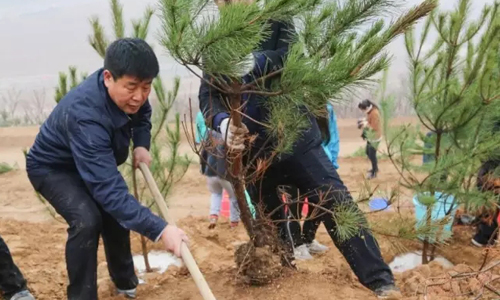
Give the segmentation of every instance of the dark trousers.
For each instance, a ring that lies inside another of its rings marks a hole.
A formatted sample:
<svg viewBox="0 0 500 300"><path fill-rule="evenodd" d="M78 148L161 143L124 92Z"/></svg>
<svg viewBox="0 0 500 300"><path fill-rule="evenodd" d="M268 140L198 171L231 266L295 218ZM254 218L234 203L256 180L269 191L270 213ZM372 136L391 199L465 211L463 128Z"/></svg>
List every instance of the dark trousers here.
<svg viewBox="0 0 500 300"><path fill-rule="evenodd" d="M495 215L495 217L491 223L483 221L482 221L478 224L476 233L474 236L474 240L479 243L483 245L493 245L495 242L497 237L498 231L497 232L498 225L497 221Z"/></svg>
<svg viewBox="0 0 500 300"><path fill-rule="evenodd" d="M3 293L4 298L8 299L18 292L22 291L27 289L26 285L26 281L23 276L18 267L15 265L8 247L3 239L0 236L0 293Z"/></svg>
<svg viewBox="0 0 500 300"><path fill-rule="evenodd" d="M474 236L474 240L479 243L485 245L490 245L495 243L497 236L492 236L499 233L497 232L498 225L497 221L498 209L493 218L493 222L480 221L477 227L476 233ZM495 160L491 160L483 163L478 173L477 180L477 186L478 190L484 191L493 188L488 185L487 180L489 176L493 176L496 168L500 166L500 162ZM492 216L483 215L479 217L484 219Z"/></svg>
<svg viewBox="0 0 500 300"><path fill-rule="evenodd" d="M253 184L248 186L248 190L255 205L260 205L268 215L282 204L281 196L278 192L278 186L295 186L304 193L308 193L308 200L312 203L320 204L333 212L338 205L352 205L354 209L358 209L354 203L349 193L322 147L319 145L303 153L297 153L285 160L271 164L262 177ZM331 214L319 213L319 217L326 228L336 246L343 255L362 284L373 290L389 284L393 284L394 280L391 270L383 260L376 240L368 230L361 228L357 235L341 242L337 234L335 221ZM283 240L287 240L287 222L279 221L277 225L279 235ZM273 220L286 220L285 209L278 209L269 217Z"/></svg>
<svg viewBox="0 0 500 300"><path fill-rule="evenodd" d="M97 300L97 253L100 235L102 235L109 273L117 288L122 289L132 289L137 286L138 280L135 274L130 245L129 231L124 228L98 205L89 193L78 173L70 172L53 171L44 177L36 177L30 176L30 180L35 188L55 209L68 223L68 239L66 245L66 260L69 283L67 290L68 300Z"/></svg>
<svg viewBox="0 0 500 300"><path fill-rule="evenodd" d="M302 210L304 205L305 195L301 194L300 190L295 187L288 187L286 192L289 196L287 200L289 201L288 212L289 212L288 216L290 220L288 223L288 228L294 247L298 247L305 243L306 244L312 243L315 238L318 228L321 223L321 218L318 217L322 212L318 209L310 205L308 209L308 213L302 227L300 222Z"/></svg>
<svg viewBox="0 0 500 300"><path fill-rule="evenodd" d="M367 142L366 149L366 153L372 165L372 169L371 171L372 173L376 173L379 171L378 166L377 153L377 149L369 142Z"/></svg>

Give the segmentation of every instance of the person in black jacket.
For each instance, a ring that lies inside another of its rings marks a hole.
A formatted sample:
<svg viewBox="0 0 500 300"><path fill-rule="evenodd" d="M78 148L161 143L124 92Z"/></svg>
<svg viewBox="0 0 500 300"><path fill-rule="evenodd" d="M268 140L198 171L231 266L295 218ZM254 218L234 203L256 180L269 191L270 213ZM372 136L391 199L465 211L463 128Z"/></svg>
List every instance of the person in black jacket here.
<svg viewBox="0 0 500 300"><path fill-rule="evenodd" d="M283 203L277 192L278 186L295 186L305 193L316 191L308 200L314 203L320 203L320 194L327 195L321 202L324 207L335 210L335 207L341 204L355 206L350 194L340 178L321 145L322 140L319 128L313 116L304 108L304 113L308 114L311 125L294 144L292 153L275 160L266 170L261 179L248 187L249 193L256 206L262 204L266 214L275 211L271 218L275 220L286 220L285 209L275 209ZM267 137L263 127L257 122L266 120L268 113L259 103L266 100L253 94L248 97L243 97L247 102L244 108L243 126L236 127L229 118L227 95L222 94L202 79L199 94L200 110L203 112L208 125L222 134L228 147L235 150L245 150L245 136L248 132L257 137L248 152L247 159L253 157L261 148L268 149L273 146L264 144ZM321 219L334 242L346 259L362 284L375 292L378 296L383 297L396 290L391 270L383 260L376 241L368 230L363 229L355 236L343 242L339 241L335 231L336 224L331 215L323 214ZM255 64L250 76L261 76L265 65L271 66L268 72L282 67L294 29L290 23L271 21L272 35L253 53ZM278 234L285 243L290 240L285 222L278 222Z"/></svg>
<svg viewBox="0 0 500 300"><path fill-rule="evenodd" d="M63 97L42 125L34 143L27 156L27 174L33 186L55 209L65 219L69 226L66 248L66 259L69 282L67 290L68 300L97 300L97 252L100 235L102 237L110 274L119 294L135 297L138 280L135 274L130 245L129 230L133 230L155 241L162 240L166 249L180 256L180 247L183 240L187 240L185 233L176 227L167 223L138 202L129 192L126 184L117 167L127 160L131 138L134 144L133 154L135 166L141 163L149 164L151 160L149 152L151 136L151 107L148 101L152 82L159 72L158 61L151 47L142 39L126 39L115 40L107 49L103 68L97 71Z"/></svg>

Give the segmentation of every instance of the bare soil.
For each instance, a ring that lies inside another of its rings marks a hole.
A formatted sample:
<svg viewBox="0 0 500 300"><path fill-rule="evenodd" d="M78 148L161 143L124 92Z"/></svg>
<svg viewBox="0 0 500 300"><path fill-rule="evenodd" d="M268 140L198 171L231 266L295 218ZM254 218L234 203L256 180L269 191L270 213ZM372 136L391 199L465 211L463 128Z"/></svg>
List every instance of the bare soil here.
<svg viewBox="0 0 500 300"><path fill-rule="evenodd" d="M234 253L236 248L248 241L243 226L231 230L227 220L222 219L214 230L208 230L209 195L204 178L200 174L195 160L185 177L175 188L169 200L170 213L187 232L191 239L190 248L217 299L287 299L291 300L316 299L376 299L372 293L361 285L342 256L335 247L322 225L318 233L317 239L331 248L327 253L315 256L314 260L297 263L299 271L280 270L279 276L266 285L254 286L243 284L238 279ZM30 146L39 128L0 128L0 161L18 165L19 169L0 176L0 234L6 241L16 262L28 280L29 287L38 300L49 300L65 299L67 280L65 260L66 224L55 221L37 199L27 178L24 168L22 149ZM500 267L494 267L475 276L461 277L456 274L476 271L484 264L486 268L494 264L500 251L495 249L489 250L488 261L484 263L485 251L469 244L474 229L455 225L453 237L447 245L439 247L436 252L457 265L452 269L445 269L434 263L400 274L394 275L405 299L475 299L499 299L498 295L490 290L500 289ZM146 283L138 287L138 299L163 300L167 299L176 300L201 299L194 283L185 269L172 267L163 274L147 274ZM356 197L363 183L363 175L369 167L368 160L362 157L354 158L348 156L364 145L355 126L355 120L339 120L339 128L341 135L341 154L339 174ZM420 250L420 245L415 242L399 241L390 237L377 235L384 258L389 263L396 255L409 251ZM381 160L379 177L370 184L383 193L396 185L399 178L398 174L389 161ZM114 289L109 277L102 247L99 248L98 281L100 299L123 299L113 295ZM370 215L369 220L375 226L380 225L389 226L398 215L393 211ZM132 249L134 253L141 254L140 237L136 234L132 234ZM399 207L407 216L412 214L410 201L403 201ZM160 250L162 245L150 243L151 248ZM189 146L184 143L182 151L189 152ZM411 199L410 193L404 192L404 199ZM489 288L483 286L487 281Z"/></svg>

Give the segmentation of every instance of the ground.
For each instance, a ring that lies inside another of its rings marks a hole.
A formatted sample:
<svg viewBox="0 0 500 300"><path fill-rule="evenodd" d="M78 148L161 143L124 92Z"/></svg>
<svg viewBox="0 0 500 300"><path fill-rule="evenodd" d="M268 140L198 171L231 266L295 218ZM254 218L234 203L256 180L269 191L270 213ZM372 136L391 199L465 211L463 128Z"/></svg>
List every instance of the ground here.
<svg viewBox="0 0 500 300"><path fill-rule="evenodd" d="M372 293L360 284L341 255L336 249L322 226L317 239L330 247L330 251L310 261L298 263L298 271L288 271L270 285L259 287L250 287L239 283L236 279L237 271L234 262L234 246L247 240L243 227L230 230L227 220L223 220L214 231L208 230L208 219L209 197L204 178L199 174L196 162L189 169L185 177L175 188L169 200L170 214L191 237L191 250L217 299L287 299L291 300L316 299L375 299ZM31 290L39 300L51 300L64 299L67 280L64 256L66 233L66 224L54 220L36 197L26 175L22 150L31 146L38 128L0 128L0 161L18 165L18 169L0 176L0 234L8 244L15 260L27 279ZM417 299L463 299L475 298L482 295L484 300L498 298L491 290L483 288L481 282L490 281L489 288L495 289L495 274L500 273L496 268L459 282L459 277L449 281L452 272L470 272L479 268L484 260L484 250L472 247L469 243L473 228L455 226L453 239L445 246L440 247L437 252L458 266L453 270L445 270L434 263L400 274L396 274L397 283L402 290L404 298ZM163 274L149 274L145 284L139 286L138 299L168 299L175 300L202 299L186 270L173 267ZM363 180L363 175L369 166L366 158L348 156L364 145L355 126L355 120L338 120L341 139L340 175L355 196ZM401 252L419 250L420 244L413 242L396 242L393 238L377 235L384 259L388 262ZM380 175L372 184L382 191L394 186L400 177L387 159L380 162ZM100 299L122 299L111 295L113 291L106 268L102 246L99 253L98 279ZM386 212L369 216L372 224L387 224L395 212ZM132 234L133 253L140 253L140 240L138 235ZM400 208L411 215L411 204L407 200ZM493 249L488 256L487 266L495 259L497 250ZM181 150L189 152L189 147L185 141ZM150 244L152 248L161 249L159 244ZM409 194L402 197L409 199Z"/></svg>

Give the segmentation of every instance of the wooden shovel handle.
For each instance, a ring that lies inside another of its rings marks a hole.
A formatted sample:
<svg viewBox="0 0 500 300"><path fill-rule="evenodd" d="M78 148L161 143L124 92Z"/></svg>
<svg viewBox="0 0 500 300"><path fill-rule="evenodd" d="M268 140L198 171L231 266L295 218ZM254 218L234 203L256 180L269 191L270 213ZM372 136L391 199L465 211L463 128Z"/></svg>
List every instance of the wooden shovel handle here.
<svg viewBox="0 0 500 300"><path fill-rule="evenodd" d="M190 273L204 300L216 300L212 292L192 255L186 243L183 242L181 245L181 255L184 262ZM175 225L174 221L169 219L168 214L168 209L165 201L162 196L148 167L145 163L140 163L139 166L143 174L147 184L153 195L155 201L160 210L160 212L166 221L170 224Z"/></svg>

